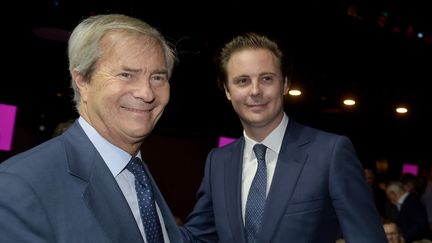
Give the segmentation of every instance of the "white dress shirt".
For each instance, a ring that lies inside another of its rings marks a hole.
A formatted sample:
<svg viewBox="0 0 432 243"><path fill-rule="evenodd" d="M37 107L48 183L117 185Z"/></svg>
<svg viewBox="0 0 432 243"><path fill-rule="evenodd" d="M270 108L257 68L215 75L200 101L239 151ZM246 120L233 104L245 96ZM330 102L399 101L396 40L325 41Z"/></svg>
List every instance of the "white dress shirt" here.
<svg viewBox="0 0 432 243"><path fill-rule="evenodd" d="M146 240L144 228L139 209L138 201L135 189L135 177L131 172L125 169L131 158L130 154L116 146L112 144L103 137L84 119L81 117L77 120L86 134L101 156L116 180L120 188L124 195L138 225L140 231L145 243ZM158 204L155 202L157 211L161 225L163 236L166 243L170 242ZM141 153L139 150L137 157L141 158Z"/></svg>
<svg viewBox="0 0 432 243"><path fill-rule="evenodd" d="M266 192L268 196L268 194L272 181L279 153L285 132L289 120L285 113L281 122L261 143L267 147L265 158L266 162L267 174L267 188ZM256 173L258 164L257 159L253 150L254 145L259 143L248 137L244 130L243 132L245 139L245 144L243 157L242 176L241 194L243 222L245 222L245 213L246 203L249 191L254 177Z"/></svg>

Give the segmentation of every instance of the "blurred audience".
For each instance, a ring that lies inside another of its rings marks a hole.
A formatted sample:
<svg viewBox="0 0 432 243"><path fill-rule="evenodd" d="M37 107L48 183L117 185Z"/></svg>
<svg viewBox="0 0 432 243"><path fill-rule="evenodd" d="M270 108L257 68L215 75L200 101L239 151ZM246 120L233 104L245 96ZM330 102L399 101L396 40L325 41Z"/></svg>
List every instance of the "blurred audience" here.
<svg viewBox="0 0 432 243"><path fill-rule="evenodd" d="M426 188L422 196L422 202L425 206L427 212L428 220L431 230L432 228L432 163L430 166L429 173L429 177L428 179Z"/></svg>
<svg viewBox="0 0 432 243"><path fill-rule="evenodd" d="M388 240L388 243L405 243L405 242L398 226L396 223L396 222L389 220L385 220L383 223L384 230Z"/></svg>
<svg viewBox="0 0 432 243"><path fill-rule="evenodd" d="M429 240L430 234L430 230L429 225L426 214L426 210L424 206L416 194L408 192L402 184L402 183L393 181L388 184L386 189L386 193L389 200L393 204L397 207L398 211L396 218L396 222L400 229L404 238L406 243L411 243L416 240L420 240L425 238Z"/></svg>
<svg viewBox="0 0 432 243"><path fill-rule="evenodd" d="M75 119L71 119L64 122L59 123L54 130L52 136L55 137L60 135L64 132L74 123Z"/></svg>
<svg viewBox="0 0 432 243"><path fill-rule="evenodd" d="M364 170L365 174L366 180L368 184L370 187L373 198L377 209L380 215L385 215L385 209L387 200L386 196L385 189L380 188L376 180L375 174L371 169L367 168Z"/></svg>
<svg viewBox="0 0 432 243"><path fill-rule="evenodd" d="M421 197L425 190L427 182L427 179L420 175L417 176L410 173L405 173L401 175L400 180L406 191L412 193L416 194L419 197Z"/></svg>

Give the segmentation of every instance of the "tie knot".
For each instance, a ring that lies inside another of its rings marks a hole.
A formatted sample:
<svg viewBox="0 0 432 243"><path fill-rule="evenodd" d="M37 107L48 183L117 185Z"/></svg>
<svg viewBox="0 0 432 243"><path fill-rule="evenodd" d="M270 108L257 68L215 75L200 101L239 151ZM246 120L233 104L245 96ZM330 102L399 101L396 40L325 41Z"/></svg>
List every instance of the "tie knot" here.
<svg viewBox="0 0 432 243"><path fill-rule="evenodd" d="M253 149L258 161L265 161L265 155L267 147L265 145L261 144L255 144L253 148Z"/></svg>
<svg viewBox="0 0 432 243"><path fill-rule="evenodd" d="M133 176L138 176L142 174L143 172L144 171L142 162L140 158L138 157L133 157L129 162L126 168L133 174L135 175Z"/></svg>
<svg viewBox="0 0 432 243"><path fill-rule="evenodd" d="M137 157L135 157L131 159L126 168L128 170L134 175L136 181L146 188L148 188L150 187L149 183L149 177L144 167L144 165L141 159Z"/></svg>

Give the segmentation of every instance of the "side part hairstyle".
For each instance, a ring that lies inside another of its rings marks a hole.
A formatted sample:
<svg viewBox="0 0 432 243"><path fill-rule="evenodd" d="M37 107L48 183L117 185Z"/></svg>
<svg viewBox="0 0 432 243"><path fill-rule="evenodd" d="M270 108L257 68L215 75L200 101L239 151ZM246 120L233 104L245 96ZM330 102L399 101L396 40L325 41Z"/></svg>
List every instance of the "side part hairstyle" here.
<svg viewBox="0 0 432 243"><path fill-rule="evenodd" d="M274 41L263 35L251 32L249 32L235 37L222 48L218 57L218 86L223 90L227 83L227 66L230 59L233 54L239 51L247 49L265 49L270 51L276 57L279 62L280 68L282 75L284 81L288 76L288 71L289 69L285 59L282 51L278 44Z"/></svg>

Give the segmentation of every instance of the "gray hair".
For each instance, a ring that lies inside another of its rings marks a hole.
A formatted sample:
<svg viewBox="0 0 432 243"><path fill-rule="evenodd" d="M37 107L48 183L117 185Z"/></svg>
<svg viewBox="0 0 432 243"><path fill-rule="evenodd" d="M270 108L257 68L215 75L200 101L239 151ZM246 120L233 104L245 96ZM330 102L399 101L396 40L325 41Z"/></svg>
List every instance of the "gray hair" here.
<svg viewBox="0 0 432 243"><path fill-rule="evenodd" d="M80 74L87 78L90 78L94 70L96 64L103 54L99 43L106 33L115 30L125 31L131 33L138 33L152 38L161 45L163 49L168 70L168 76L171 77L176 57L175 51L165 39L160 32L148 24L136 18L131 17L119 14L110 14L106 15L96 15L83 20L73 31L70 37L68 44L69 70L71 74L71 77L74 70L78 70ZM79 108L80 93L73 79L71 85L74 92L73 100L78 111Z"/></svg>
<svg viewBox="0 0 432 243"><path fill-rule="evenodd" d="M405 190L402 183L398 181L392 181L387 184L386 189L387 192L392 192L397 194L398 195L402 194L406 191Z"/></svg>

